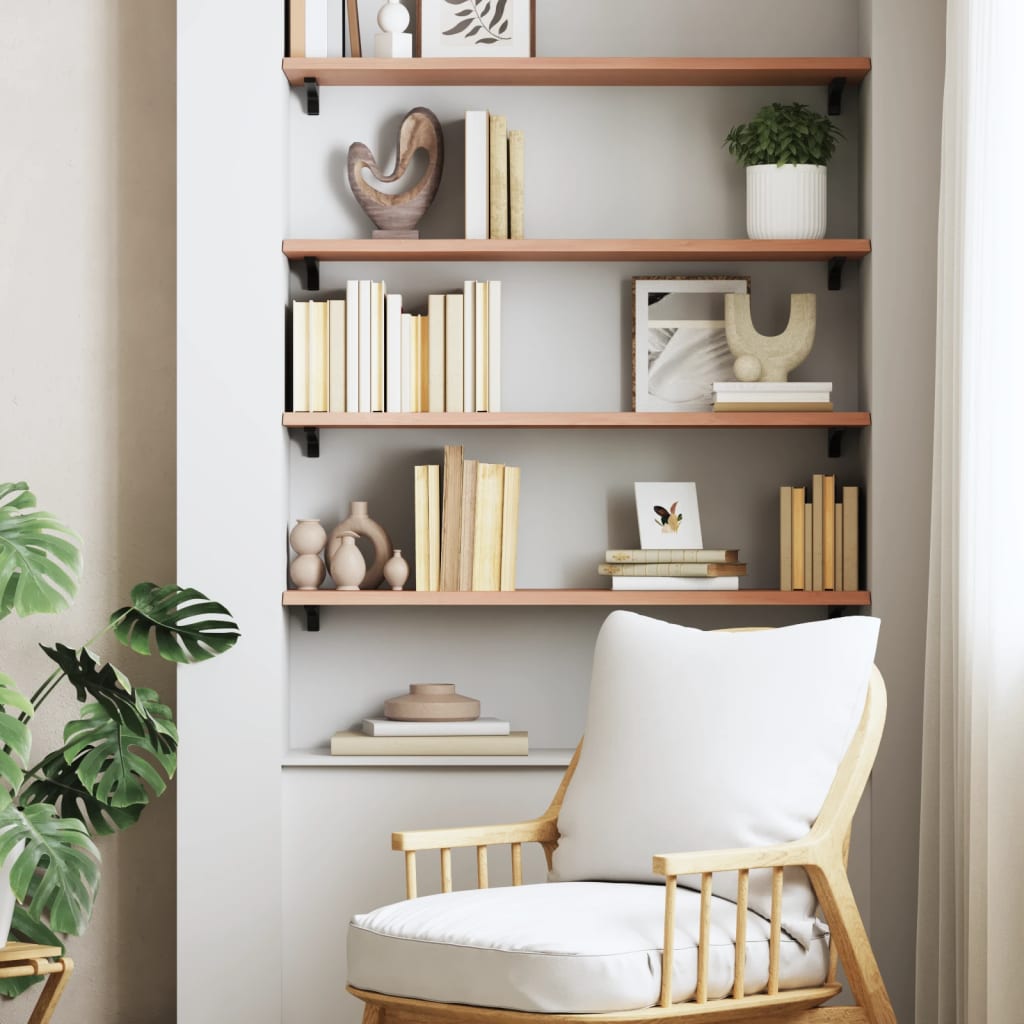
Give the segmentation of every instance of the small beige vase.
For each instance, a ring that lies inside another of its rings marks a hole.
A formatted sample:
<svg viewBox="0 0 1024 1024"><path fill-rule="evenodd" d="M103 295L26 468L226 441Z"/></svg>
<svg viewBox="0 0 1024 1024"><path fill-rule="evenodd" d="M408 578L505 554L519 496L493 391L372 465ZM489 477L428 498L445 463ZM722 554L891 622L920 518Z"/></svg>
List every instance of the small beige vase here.
<svg viewBox="0 0 1024 1024"><path fill-rule="evenodd" d="M352 531L343 531L338 537L338 543L330 560L330 571L338 591L357 591L366 573L366 565L362 554L355 544L358 534Z"/></svg>
<svg viewBox="0 0 1024 1024"><path fill-rule="evenodd" d="M334 553L340 542L339 538L345 531L354 531L358 536L366 538L372 545L374 550L374 558L367 567L361 585L361 589L377 589L383 578L383 567L392 555L392 547L389 537L383 528L368 515L368 501L351 501L349 516L331 531L327 544L327 553L328 563L332 564Z"/></svg>
<svg viewBox="0 0 1024 1024"><path fill-rule="evenodd" d="M479 718L481 704L478 700L457 694L454 684L425 683L410 685L410 693L385 701L384 712L386 718L398 721L471 721Z"/></svg>
<svg viewBox="0 0 1024 1024"><path fill-rule="evenodd" d="M403 557L400 549L395 549L394 553L384 566L383 571L384 579L392 591L401 591L410 575L410 568L408 563Z"/></svg>

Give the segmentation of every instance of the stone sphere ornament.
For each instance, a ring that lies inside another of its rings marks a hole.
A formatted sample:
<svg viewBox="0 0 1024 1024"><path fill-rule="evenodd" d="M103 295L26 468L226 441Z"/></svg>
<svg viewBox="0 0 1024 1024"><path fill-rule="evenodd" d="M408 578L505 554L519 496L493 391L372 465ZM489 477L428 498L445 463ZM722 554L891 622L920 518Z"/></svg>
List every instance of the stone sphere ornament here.
<svg viewBox="0 0 1024 1024"><path fill-rule="evenodd" d="M791 295L790 319L785 331L775 336L763 336L753 326L750 308L750 296L746 294L725 294L725 327L728 346L735 358L733 369L737 380L748 382L787 382L788 373L803 362L812 349L816 328L816 297L813 293Z"/></svg>
<svg viewBox="0 0 1024 1024"><path fill-rule="evenodd" d="M417 107L407 113L399 128L395 170L388 175L382 172L372 152L363 142L352 143L348 155L348 174L350 186L356 199L376 228L373 238L419 238L416 226L436 196L442 173L444 160L443 132L438 118L427 108ZM364 170L381 184L397 181L406 173L416 152L422 149L427 153L428 165L422 178L408 189L398 194L384 193L365 180Z"/></svg>
<svg viewBox="0 0 1024 1024"><path fill-rule="evenodd" d="M378 13L377 21L381 31L375 35L375 58L404 58L412 56L412 35L406 31L410 18L409 13L399 0L387 0Z"/></svg>

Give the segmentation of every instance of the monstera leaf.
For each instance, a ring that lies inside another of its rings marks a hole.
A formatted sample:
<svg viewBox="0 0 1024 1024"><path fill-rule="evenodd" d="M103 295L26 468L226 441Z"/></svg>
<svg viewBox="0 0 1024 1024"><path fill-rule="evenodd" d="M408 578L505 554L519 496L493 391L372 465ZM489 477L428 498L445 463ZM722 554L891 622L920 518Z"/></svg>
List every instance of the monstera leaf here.
<svg viewBox="0 0 1024 1024"><path fill-rule="evenodd" d="M53 806L37 804L23 809L10 806L0 813L0 862L4 861L23 840L26 844L14 862L10 878L11 890L32 919L45 922L55 931L80 934L88 923L99 882L99 853L81 821L58 818Z"/></svg>
<svg viewBox="0 0 1024 1024"><path fill-rule="evenodd" d="M142 583L132 589L130 605L115 612L111 618L116 636L122 644L141 654L150 655L151 634L155 640L157 651L164 660L185 664L207 660L230 649L239 637L238 627L224 606L211 600L197 590L173 585L159 587L151 583Z"/></svg>
<svg viewBox="0 0 1024 1024"><path fill-rule="evenodd" d="M177 735L170 710L159 702L158 696L153 690L139 689L134 692L148 724L145 731L137 732L101 704L89 704L82 708L80 720L67 723L65 730L64 760L75 767L77 778L95 800L112 808L126 809L148 804L151 791L154 797L163 793L176 768ZM159 744L150 742L153 732L159 736Z"/></svg>
<svg viewBox="0 0 1024 1024"><path fill-rule="evenodd" d="M24 766L30 755L31 737L27 724L8 712L6 708L14 708L23 713L26 718L32 716L33 708L29 700L18 691L9 677L0 672L0 810L8 806L24 781Z"/></svg>
<svg viewBox="0 0 1024 1024"><path fill-rule="evenodd" d="M36 509L36 499L25 482L17 483L0 483L0 619L14 610L22 617L37 613L52 613L66 609L77 591L81 565L78 536L49 513Z"/></svg>

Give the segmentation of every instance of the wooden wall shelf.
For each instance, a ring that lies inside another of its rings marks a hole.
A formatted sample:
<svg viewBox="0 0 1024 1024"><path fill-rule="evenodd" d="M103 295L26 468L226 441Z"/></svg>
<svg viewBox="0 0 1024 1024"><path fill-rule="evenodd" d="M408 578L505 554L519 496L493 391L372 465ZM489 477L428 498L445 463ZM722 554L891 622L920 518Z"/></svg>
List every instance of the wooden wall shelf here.
<svg viewBox="0 0 1024 1024"><path fill-rule="evenodd" d="M396 86L452 85L555 86L829 86L838 78L850 84L860 84L872 67L869 58L701 58L543 57L535 58L385 59L287 58L282 61L283 72L292 86L303 86L308 78L323 86L391 85Z"/></svg>
<svg viewBox="0 0 1024 1024"><path fill-rule="evenodd" d="M524 756L355 756L340 756L332 755L322 748L308 750L291 750L282 759L282 768L423 767L480 767L527 768L564 767L568 765L574 753L574 748L536 748Z"/></svg>

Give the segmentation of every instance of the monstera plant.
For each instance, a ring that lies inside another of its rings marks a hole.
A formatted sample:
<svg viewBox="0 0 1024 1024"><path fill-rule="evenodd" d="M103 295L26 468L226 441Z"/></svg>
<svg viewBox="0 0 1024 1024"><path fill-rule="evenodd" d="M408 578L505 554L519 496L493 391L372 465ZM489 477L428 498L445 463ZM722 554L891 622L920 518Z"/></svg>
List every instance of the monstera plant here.
<svg viewBox="0 0 1024 1024"><path fill-rule="evenodd" d="M0 886L0 918L5 901L15 900L10 938L60 947L60 934L80 934L88 923L100 880L100 855L92 837L111 835L136 823L149 802L162 794L175 772L178 738L172 714L153 689L134 687L122 671L96 656L91 647L108 633L140 655L154 652L167 661L183 664L207 660L232 648L240 633L226 608L193 589L142 583L132 588L129 603L112 614L105 626L82 646L40 645L54 668L29 698L0 668ZM82 568L78 537L50 514L37 508L35 497L25 483L0 483L0 618L62 611L75 597ZM63 745L32 764L29 720L56 689L71 686L80 706L78 715L64 726ZM29 979L0 981L0 994L13 997L25 988ZM0 920L0 946L8 937Z"/></svg>

